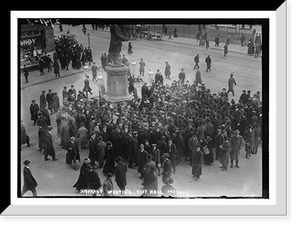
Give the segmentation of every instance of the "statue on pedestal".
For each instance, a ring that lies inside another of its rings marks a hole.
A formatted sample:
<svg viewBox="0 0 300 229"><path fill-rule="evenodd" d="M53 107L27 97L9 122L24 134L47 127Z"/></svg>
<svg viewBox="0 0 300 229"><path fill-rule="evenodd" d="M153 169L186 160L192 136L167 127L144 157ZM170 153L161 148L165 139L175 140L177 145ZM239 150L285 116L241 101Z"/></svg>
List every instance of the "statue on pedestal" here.
<svg viewBox="0 0 300 229"><path fill-rule="evenodd" d="M127 40L122 34L121 30L119 26L115 24L112 24L110 27L110 32L111 36L109 50L109 56L113 63L113 64L117 65L121 65L121 64L118 60L119 56L121 52L122 42Z"/></svg>

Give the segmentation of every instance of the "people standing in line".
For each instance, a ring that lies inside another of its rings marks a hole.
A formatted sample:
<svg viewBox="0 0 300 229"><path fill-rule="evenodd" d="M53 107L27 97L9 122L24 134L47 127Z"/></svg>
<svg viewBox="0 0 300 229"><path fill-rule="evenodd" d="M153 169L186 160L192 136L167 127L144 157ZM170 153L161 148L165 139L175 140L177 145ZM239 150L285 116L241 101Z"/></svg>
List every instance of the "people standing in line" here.
<svg viewBox="0 0 300 229"><path fill-rule="evenodd" d="M205 60L207 66L206 71L206 72L211 71L211 65L212 61L210 55L208 55Z"/></svg>
<svg viewBox="0 0 300 229"><path fill-rule="evenodd" d="M195 181L200 179L200 177L202 174L202 168L203 156L203 152L201 150L201 146L197 144L196 149L192 157L192 174L194 179L195 177Z"/></svg>
<svg viewBox="0 0 300 229"><path fill-rule="evenodd" d="M98 67L97 67L95 62L93 62L93 64L91 68L92 72L92 76L93 76L92 80L94 81L98 80L96 79L97 77L97 71L99 71Z"/></svg>
<svg viewBox="0 0 300 229"><path fill-rule="evenodd" d="M35 103L35 100L32 100L31 103L30 108L31 120L34 121L34 125L36 125L38 117L39 108L38 104Z"/></svg>
<svg viewBox="0 0 300 229"><path fill-rule="evenodd" d="M226 171L228 169L229 159L230 146L229 142L229 138L226 136L224 136L224 140L222 144L222 145L219 146L220 150L220 162L222 166L220 168L224 171Z"/></svg>
<svg viewBox="0 0 300 229"><path fill-rule="evenodd" d="M34 177L33 176L29 168L29 164L32 163L28 160L26 160L23 162L24 166L23 172L24 184L21 192L21 196L25 196L24 195L27 191L31 191L34 197L38 196L37 195L36 186L37 188L38 184Z"/></svg>
<svg viewBox="0 0 300 229"><path fill-rule="evenodd" d="M22 66L25 67L23 69L23 73L25 77L25 83L26 83L30 82L28 81L29 71L27 67L25 66L27 65Z"/></svg>
<svg viewBox="0 0 300 229"><path fill-rule="evenodd" d="M166 79L170 79L171 71L171 67L169 63L167 62L166 61L165 73Z"/></svg>
<svg viewBox="0 0 300 229"><path fill-rule="evenodd" d="M199 58L199 54L197 54L194 58L195 65L193 69L193 70L198 69L199 69L200 65L199 67L199 60L200 62Z"/></svg>
<svg viewBox="0 0 300 229"><path fill-rule="evenodd" d="M120 155L116 160L117 164L115 168L115 181L123 194L124 190L125 192L125 188L127 184L126 174L127 172L127 164L123 162L123 159Z"/></svg>
<svg viewBox="0 0 300 229"><path fill-rule="evenodd" d="M144 76L145 68L145 63L141 57L141 60L139 64L140 65L139 72L141 76Z"/></svg>
<svg viewBox="0 0 300 229"><path fill-rule="evenodd" d="M225 43L224 48L224 58L228 53L228 43Z"/></svg>
<svg viewBox="0 0 300 229"><path fill-rule="evenodd" d="M238 161L239 163L240 150L242 146L243 139L242 136L239 135L240 132L237 128L234 132L234 135L230 138L229 143L230 143L230 147L231 151L230 152L230 156L231 168L233 168L233 161L235 161L237 169L238 167L239 169Z"/></svg>
<svg viewBox="0 0 300 229"><path fill-rule="evenodd" d="M233 89L234 85L237 86L235 79L233 78L233 74L230 74L230 78L228 80L228 89L227 93L229 94L230 91L234 97L235 94L234 93L234 87Z"/></svg>
<svg viewBox="0 0 300 229"><path fill-rule="evenodd" d="M181 72L180 72L178 77L181 84L182 85L184 85L185 78L185 74L184 69L181 69Z"/></svg>

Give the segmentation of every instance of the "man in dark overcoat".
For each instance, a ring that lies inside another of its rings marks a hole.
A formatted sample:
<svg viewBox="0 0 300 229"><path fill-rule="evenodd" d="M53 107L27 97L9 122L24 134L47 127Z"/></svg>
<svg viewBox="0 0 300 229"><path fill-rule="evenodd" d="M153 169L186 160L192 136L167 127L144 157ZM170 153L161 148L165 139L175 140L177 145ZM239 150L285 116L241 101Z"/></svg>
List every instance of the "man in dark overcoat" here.
<svg viewBox="0 0 300 229"><path fill-rule="evenodd" d="M127 40L126 39L122 34L119 26L115 24L112 24L110 27L110 34L111 34L109 50L108 50L110 58L112 59L113 63L114 64L118 64L118 58L121 52L122 42Z"/></svg>
<svg viewBox="0 0 300 229"><path fill-rule="evenodd" d="M86 176L87 184L87 188L92 190L93 192L94 190L93 196L96 196L97 194L97 190L99 190L101 186L102 186L101 181L99 177L97 172L95 171L94 170L92 165L88 164L87 167L87 172Z"/></svg>
<svg viewBox="0 0 300 229"><path fill-rule="evenodd" d="M144 150L144 144L141 144L140 147L140 149L137 154L138 168L138 172L140 173L140 177L138 178L144 178L144 167L147 162L147 158L148 152Z"/></svg>
<svg viewBox="0 0 300 229"><path fill-rule="evenodd" d="M31 120L34 121L34 124L35 126L38 118L39 107L38 104L35 103L35 100L30 101L33 103L30 105L30 108Z"/></svg>
<svg viewBox="0 0 300 229"><path fill-rule="evenodd" d="M168 153L164 153L166 154L163 154L162 159L163 157L163 167L162 178L162 182L165 184L167 184L168 179L171 177L172 167L172 165L170 159L167 157L169 157Z"/></svg>
<svg viewBox="0 0 300 229"><path fill-rule="evenodd" d="M68 152L66 156L66 163L71 165L73 162L74 166L74 170L76 170L78 169L77 164L77 159L80 163L80 155L78 143L75 138L76 137L71 137L70 140L67 145L66 148Z"/></svg>
<svg viewBox="0 0 300 229"><path fill-rule="evenodd" d="M27 191L31 191L34 197L35 196L36 198L37 194L36 189L37 185L38 185L29 168L29 164L32 163L28 160L26 160L23 162L24 166L23 172L24 180L24 184L22 189L21 196L23 196Z"/></svg>
<svg viewBox="0 0 300 229"><path fill-rule="evenodd" d="M53 112L53 104L54 98L53 98L54 96L50 88L49 91L46 96L46 100L48 104L48 108L50 111L52 115Z"/></svg>
<svg viewBox="0 0 300 229"><path fill-rule="evenodd" d="M123 158L119 156L116 160L117 164L115 168L115 181L122 192L124 191L127 184L126 176L127 170L127 163L126 165L123 161Z"/></svg>
<svg viewBox="0 0 300 229"><path fill-rule="evenodd" d="M94 168L95 162L98 158L97 145L96 135L97 134L93 133L90 138L89 141L89 156L88 156L91 162L90 163Z"/></svg>
<svg viewBox="0 0 300 229"><path fill-rule="evenodd" d="M43 107L47 105L46 97L45 92L46 91L42 91L42 94L40 96L40 107Z"/></svg>

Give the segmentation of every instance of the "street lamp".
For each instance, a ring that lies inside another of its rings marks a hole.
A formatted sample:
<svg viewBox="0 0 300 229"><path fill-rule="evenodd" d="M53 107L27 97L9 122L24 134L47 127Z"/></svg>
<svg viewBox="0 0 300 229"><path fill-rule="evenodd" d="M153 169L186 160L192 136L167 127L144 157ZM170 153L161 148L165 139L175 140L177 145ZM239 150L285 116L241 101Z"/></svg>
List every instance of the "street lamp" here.
<svg viewBox="0 0 300 229"><path fill-rule="evenodd" d="M132 69L133 78L134 80L135 70L136 64L137 64L134 59L133 59L131 63Z"/></svg>
<svg viewBox="0 0 300 229"><path fill-rule="evenodd" d="M150 68L148 73L150 85L153 83L153 77L154 73L151 68Z"/></svg>
<svg viewBox="0 0 300 229"><path fill-rule="evenodd" d="M88 46L90 49L90 34L89 33L87 34L88 40Z"/></svg>

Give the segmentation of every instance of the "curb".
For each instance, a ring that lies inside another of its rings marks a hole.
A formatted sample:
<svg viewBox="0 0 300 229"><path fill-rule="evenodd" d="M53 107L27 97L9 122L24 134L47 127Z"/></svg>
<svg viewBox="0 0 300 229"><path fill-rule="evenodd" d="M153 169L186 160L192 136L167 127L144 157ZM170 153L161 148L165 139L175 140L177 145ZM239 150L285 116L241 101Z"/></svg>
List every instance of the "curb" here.
<svg viewBox="0 0 300 229"><path fill-rule="evenodd" d="M25 85L21 86L21 89L23 89L33 86L38 85L43 83L52 81L57 80L61 78L62 78L74 75L79 73L83 73L84 71L85 70L80 70L80 71L72 73L59 77L57 77L46 80L39 82L34 83L29 85Z"/></svg>

